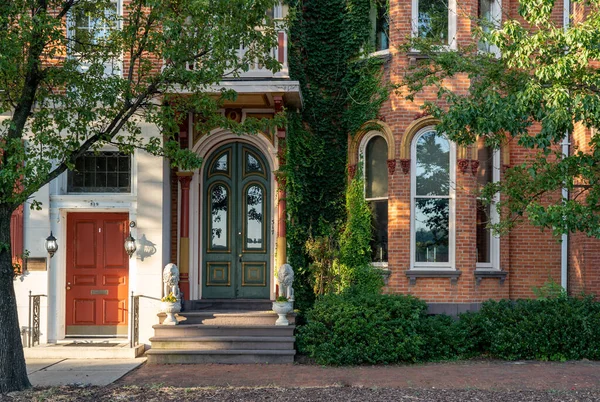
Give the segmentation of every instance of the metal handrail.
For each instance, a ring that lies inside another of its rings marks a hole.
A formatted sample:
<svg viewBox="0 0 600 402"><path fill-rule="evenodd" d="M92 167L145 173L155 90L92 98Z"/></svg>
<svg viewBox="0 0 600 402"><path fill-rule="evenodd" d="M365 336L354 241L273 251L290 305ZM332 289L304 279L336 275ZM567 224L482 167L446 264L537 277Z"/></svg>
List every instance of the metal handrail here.
<svg viewBox="0 0 600 402"><path fill-rule="evenodd" d="M134 295L133 290L131 293L130 312L131 310L130 341L130 349L139 344L139 298L145 298L160 301L160 299L154 297L142 295Z"/></svg>
<svg viewBox="0 0 600 402"><path fill-rule="evenodd" d="M29 298L28 337L28 348L35 346L35 343L40 344L40 301L41 297L49 297L43 294L32 295L32 291L29 291Z"/></svg>

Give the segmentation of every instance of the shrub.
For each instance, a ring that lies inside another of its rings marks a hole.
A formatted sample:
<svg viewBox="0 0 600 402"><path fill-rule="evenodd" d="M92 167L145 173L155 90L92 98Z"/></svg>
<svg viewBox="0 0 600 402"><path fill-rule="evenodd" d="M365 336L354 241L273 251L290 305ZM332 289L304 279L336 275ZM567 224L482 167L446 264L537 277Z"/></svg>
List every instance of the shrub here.
<svg viewBox="0 0 600 402"><path fill-rule="evenodd" d="M497 358L509 360L531 359L557 361L574 360L585 358L596 360L600 358L600 332L597 327L600 320L600 304L595 302L591 296L580 299L563 295L557 297L538 300L500 301L488 301L483 304L481 311L461 316L461 324L468 333L479 351Z"/></svg>
<svg viewBox="0 0 600 402"><path fill-rule="evenodd" d="M318 299L313 308L307 312L307 324L299 329L297 339L298 351L313 358L320 364L335 365L375 364L380 363L413 362L423 360L428 346L429 336L428 331L437 327L437 319L429 321L426 315L427 306L424 302L411 296L369 294L349 292L338 295L327 295ZM438 342L443 342L444 336L438 338Z"/></svg>

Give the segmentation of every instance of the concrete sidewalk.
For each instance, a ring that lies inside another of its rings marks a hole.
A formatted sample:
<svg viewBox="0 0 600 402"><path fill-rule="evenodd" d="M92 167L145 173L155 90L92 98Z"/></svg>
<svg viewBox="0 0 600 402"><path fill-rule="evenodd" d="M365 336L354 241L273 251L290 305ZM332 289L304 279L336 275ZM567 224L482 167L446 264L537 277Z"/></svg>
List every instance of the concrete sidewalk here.
<svg viewBox="0 0 600 402"><path fill-rule="evenodd" d="M146 361L146 358L137 358L135 359L26 359L28 376L33 386L50 386L71 385L75 384L80 385L87 385L104 386L114 382Z"/></svg>

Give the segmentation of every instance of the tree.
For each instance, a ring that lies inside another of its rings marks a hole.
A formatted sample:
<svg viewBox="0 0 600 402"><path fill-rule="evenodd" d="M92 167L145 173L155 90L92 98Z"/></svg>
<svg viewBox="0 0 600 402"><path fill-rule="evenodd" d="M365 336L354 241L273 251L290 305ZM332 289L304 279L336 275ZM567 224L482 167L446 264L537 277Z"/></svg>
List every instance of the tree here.
<svg viewBox="0 0 600 402"><path fill-rule="evenodd" d="M235 97L234 93L210 89L226 75L236 76L257 61L273 71L280 66L270 53L277 42L274 23L265 12L275 5L275 0L125 0L123 18L117 13L115 3L109 0L1 0L0 8L0 114L5 116L0 126L0 394L29 387L21 343L13 283L10 243L10 219L12 211L33 196L35 192L68 169L73 169L75 159L108 143L126 154L140 148L152 154L170 158L173 165L185 168L198 168L202 161L190 152L180 150L175 135L184 114L192 110L200 117L197 129L207 131L216 127L225 127L237 133L254 132L270 123L251 120L238 125L217 114L221 101ZM139 122L153 123L161 130L161 138L143 138ZM238 55L241 43L247 51Z"/></svg>
<svg viewBox="0 0 600 402"><path fill-rule="evenodd" d="M551 0L521 0L518 11L520 19L503 16L502 26L497 28L485 21L479 21L473 46L459 47L457 51L446 51L423 40L412 41L409 45L428 55L427 61L408 71L402 83L410 99L426 87L437 88L437 100L425 104L425 109L441 121L438 128L456 142L471 145L480 137L485 139L486 145L498 148L506 141L529 150L531 157L527 162L507 169L501 182L487 186L482 193L489 204L499 190L503 199L497 206L502 218L496 230L505 231L526 217L535 225L553 230L556 235L578 231L600 238L600 136L596 135L588 139L587 152L575 148L567 157L561 154L560 145L566 135L579 126L596 129L600 127L600 73L597 62L600 58L600 2L575 0L571 6L583 12L576 14L583 16L565 28L551 16L556 3ZM449 86L453 77L469 77L470 88L453 88ZM500 52L477 52L477 41L486 43ZM569 189L571 196L565 199L559 195L562 187Z"/></svg>

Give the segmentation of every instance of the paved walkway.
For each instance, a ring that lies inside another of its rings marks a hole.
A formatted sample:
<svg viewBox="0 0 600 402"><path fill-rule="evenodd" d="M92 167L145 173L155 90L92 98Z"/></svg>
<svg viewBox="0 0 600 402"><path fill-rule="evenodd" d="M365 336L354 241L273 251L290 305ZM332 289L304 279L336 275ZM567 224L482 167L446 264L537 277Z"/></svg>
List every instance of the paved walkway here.
<svg viewBox="0 0 600 402"><path fill-rule="evenodd" d="M379 388L463 389L502 390L565 390L600 389L600 362L590 362L586 361L561 363L485 361L462 362L410 365L345 367L324 367L313 365L220 365L216 364L196 365L143 365L117 381L117 385L133 385L144 386L155 385L179 387L221 387L225 386L242 387L315 387L342 386Z"/></svg>
<svg viewBox="0 0 600 402"><path fill-rule="evenodd" d="M127 373L145 362L146 358L139 358L135 359L28 359L26 360L29 379L33 386L52 386L78 384L79 385L89 385L104 386L113 383Z"/></svg>

